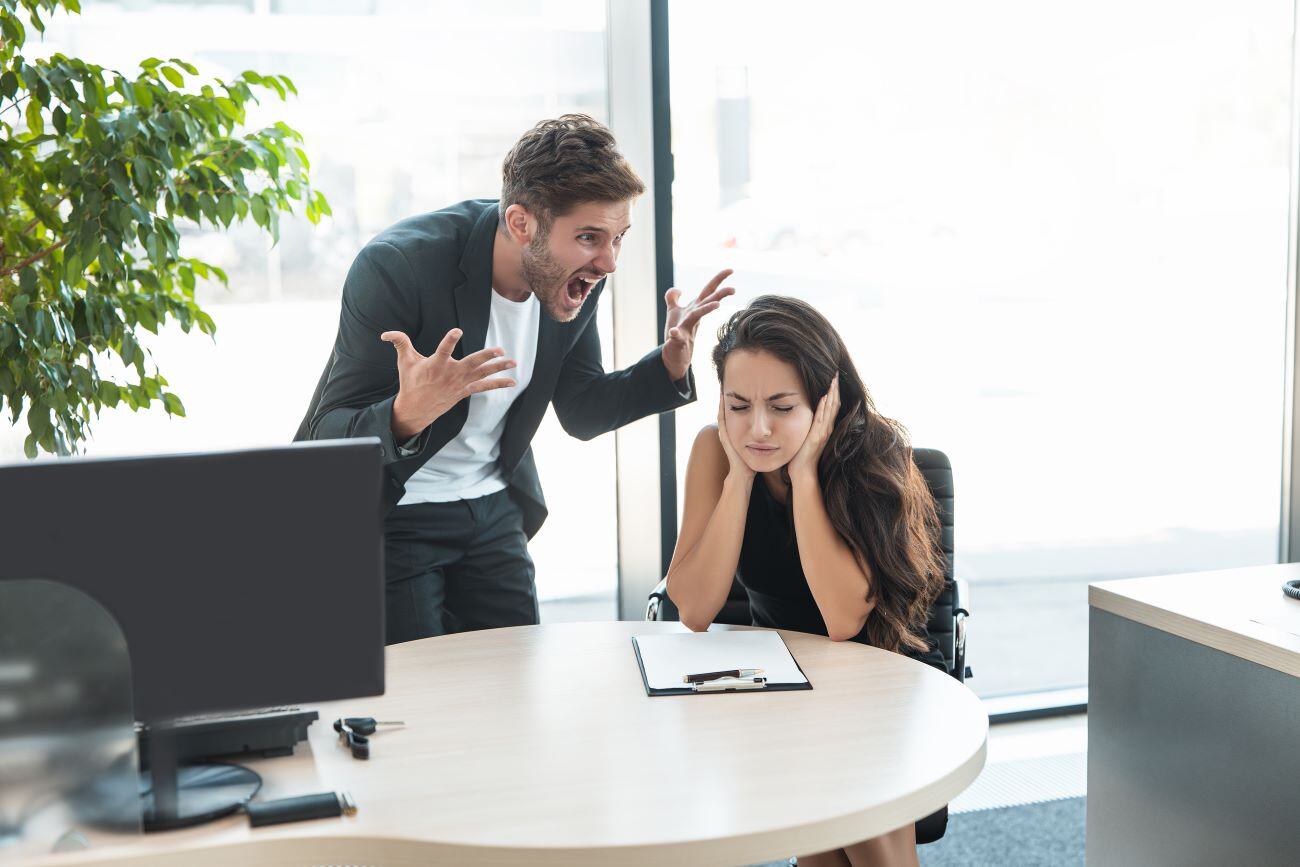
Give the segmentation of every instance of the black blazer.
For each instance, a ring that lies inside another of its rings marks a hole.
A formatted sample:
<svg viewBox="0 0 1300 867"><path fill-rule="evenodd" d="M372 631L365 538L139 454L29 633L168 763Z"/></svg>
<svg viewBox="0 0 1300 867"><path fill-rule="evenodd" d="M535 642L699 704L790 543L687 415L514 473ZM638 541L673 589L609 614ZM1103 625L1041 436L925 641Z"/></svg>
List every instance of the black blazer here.
<svg viewBox="0 0 1300 867"><path fill-rule="evenodd" d="M461 327L464 335L453 356L459 359L483 348L490 310L493 242L498 223L497 200L471 200L428 214L408 218L383 231L363 248L351 267L344 286L339 328L335 345L294 440L379 436L385 469L384 504L387 511L404 495L406 479L458 434L467 418L468 400L462 400L418 435L413 456L399 454L391 430L392 403L399 387L395 349L378 336L389 329L406 332L419 352L429 356L450 328ZM546 517L546 506L529 444L551 402L565 431L584 441L645 416L674 409L695 399L694 380L689 372L682 392L670 379L658 347L627 369L605 373L594 313L606 281L599 282L574 322L560 323L541 315L533 379L510 408L502 438L499 465L510 491L523 510L526 534L533 536Z"/></svg>

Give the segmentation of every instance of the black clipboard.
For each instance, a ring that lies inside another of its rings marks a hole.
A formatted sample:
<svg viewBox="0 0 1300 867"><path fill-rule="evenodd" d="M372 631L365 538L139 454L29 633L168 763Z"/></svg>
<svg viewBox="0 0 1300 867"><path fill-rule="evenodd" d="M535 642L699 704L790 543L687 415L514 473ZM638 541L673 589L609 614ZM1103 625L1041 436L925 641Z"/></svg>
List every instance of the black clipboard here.
<svg viewBox="0 0 1300 867"><path fill-rule="evenodd" d="M649 684L640 647L636 636L632 636L632 642L646 694L651 697L662 696L751 693L760 693L778 691L807 690L813 689L811 681L785 643L784 637L776 633L796 667L805 678L805 683L777 683L767 682L761 687L698 690L688 685L678 688L652 688Z"/></svg>

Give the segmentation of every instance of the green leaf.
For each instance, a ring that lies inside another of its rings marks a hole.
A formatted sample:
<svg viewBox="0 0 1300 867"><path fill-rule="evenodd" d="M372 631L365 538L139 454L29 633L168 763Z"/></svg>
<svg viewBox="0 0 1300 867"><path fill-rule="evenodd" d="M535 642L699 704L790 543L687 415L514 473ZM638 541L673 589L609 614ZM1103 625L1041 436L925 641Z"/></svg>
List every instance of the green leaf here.
<svg viewBox="0 0 1300 867"><path fill-rule="evenodd" d="M38 439L42 437L50 427L49 411L41 401L33 401L28 411L27 417L29 429Z"/></svg>
<svg viewBox="0 0 1300 867"><path fill-rule="evenodd" d="M277 93L280 99L283 100L286 98L286 90L284 85L274 76L268 76L263 79L263 84L271 86Z"/></svg>
<svg viewBox="0 0 1300 867"><path fill-rule="evenodd" d="M2 32L5 39L15 44L15 46L21 46L25 40L25 31L17 17L12 17L8 14L0 15L0 32Z"/></svg>
<svg viewBox="0 0 1300 867"><path fill-rule="evenodd" d="M7 70L2 74L0 74L0 96L9 99L13 99L17 91L19 83L17 75L11 70Z"/></svg>
<svg viewBox="0 0 1300 867"><path fill-rule="evenodd" d="M171 415L182 417L186 415L184 407L180 399L173 393L167 392L162 396L165 410Z"/></svg>
<svg viewBox="0 0 1300 867"><path fill-rule="evenodd" d="M120 389L115 383L108 381L100 381L98 389L98 398L105 404L111 407L116 407L120 399Z"/></svg>
<svg viewBox="0 0 1300 867"><path fill-rule="evenodd" d="M161 72L164 77L177 88L183 87L184 83L184 78L177 70L169 66L161 66Z"/></svg>
<svg viewBox="0 0 1300 867"><path fill-rule="evenodd" d="M229 226L235 215L235 204L233 195L221 195L217 201L217 205L218 215L226 226Z"/></svg>
<svg viewBox="0 0 1300 867"><path fill-rule="evenodd" d="M114 189L123 204L132 202L134 198L126 172L121 162L115 161L108 165L109 177Z"/></svg>
<svg viewBox="0 0 1300 867"><path fill-rule="evenodd" d="M142 327L154 334L158 334L158 319L154 311L149 307L143 305L137 308L137 317Z"/></svg>
<svg viewBox="0 0 1300 867"><path fill-rule="evenodd" d="M268 219L268 212L265 203L260 196L254 196L249 203L254 220L257 225L266 227Z"/></svg>
<svg viewBox="0 0 1300 867"><path fill-rule="evenodd" d="M134 337L131 331L127 330L122 333L120 356L124 364L129 365L133 363L139 350Z"/></svg>
<svg viewBox="0 0 1300 867"><path fill-rule="evenodd" d="M227 97L222 97L218 96L214 101L221 113L231 120L238 122L240 119L240 110L234 101Z"/></svg>
<svg viewBox="0 0 1300 867"><path fill-rule="evenodd" d="M41 109L41 104L35 99L30 99L27 104L25 111L25 117L29 129L32 134L36 136L42 135L44 131L44 121Z"/></svg>
<svg viewBox="0 0 1300 867"><path fill-rule="evenodd" d="M215 224L218 218L216 202L213 196L206 192L201 194L198 199L200 212L210 221Z"/></svg>

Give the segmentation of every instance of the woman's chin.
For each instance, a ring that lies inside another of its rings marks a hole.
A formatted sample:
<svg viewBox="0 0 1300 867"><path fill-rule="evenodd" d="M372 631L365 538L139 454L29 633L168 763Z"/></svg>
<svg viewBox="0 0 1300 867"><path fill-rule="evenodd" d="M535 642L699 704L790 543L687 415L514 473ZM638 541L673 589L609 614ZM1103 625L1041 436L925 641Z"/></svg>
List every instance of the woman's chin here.
<svg viewBox="0 0 1300 867"><path fill-rule="evenodd" d="M744 459L745 464L756 473L772 472L780 469L786 462L779 457L779 452L769 456L754 454L751 450L747 450Z"/></svg>

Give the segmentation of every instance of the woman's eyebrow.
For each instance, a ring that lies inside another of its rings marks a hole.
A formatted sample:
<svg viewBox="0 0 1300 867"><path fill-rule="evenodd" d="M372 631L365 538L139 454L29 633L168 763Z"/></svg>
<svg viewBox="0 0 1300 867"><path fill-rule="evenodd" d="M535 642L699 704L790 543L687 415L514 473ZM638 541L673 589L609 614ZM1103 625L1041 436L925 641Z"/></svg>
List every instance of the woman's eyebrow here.
<svg viewBox="0 0 1300 867"><path fill-rule="evenodd" d="M787 397L798 396L798 392L789 391L770 395L766 400L772 401ZM731 397L744 402L749 402L749 399L733 391L727 391L726 396Z"/></svg>

